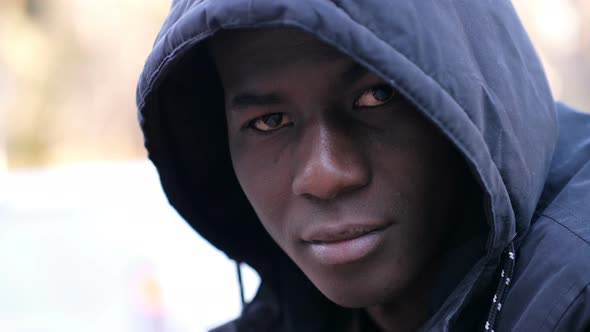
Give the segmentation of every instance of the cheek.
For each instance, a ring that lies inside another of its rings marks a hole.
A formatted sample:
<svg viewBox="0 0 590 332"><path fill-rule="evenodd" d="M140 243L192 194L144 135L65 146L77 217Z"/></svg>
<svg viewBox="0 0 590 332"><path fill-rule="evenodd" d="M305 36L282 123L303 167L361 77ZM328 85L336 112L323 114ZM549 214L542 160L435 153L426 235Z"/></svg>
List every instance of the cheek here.
<svg viewBox="0 0 590 332"><path fill-rule="evenodd" d="M268 158L269 151L258 150L254 149L246 153L238 147L231 147L232 163L239 182L245 194L260 220L265 228L280 246L281 239L285 237L286 227L285 222L288 209L291 190L289 169L276 162Z"/></svg>
<svg viewBox="0 0 590 332"><path fill-rule="evenodd" d="M420 251L429 251L423 241L434 243L444 236L443 232L452 218L450 214L457 196L456 180L457 166L455 162L456 154L449 143L432 128L423 128L424 124L407 132L390 132L376 141L381 142L374 151L378 155L385 156L375 163L377 176L376 183L381 183L382 191L389 192L389 196L395 198L390 201L402 222L400 226L404 228L408 241L422 243Z"/></svg>

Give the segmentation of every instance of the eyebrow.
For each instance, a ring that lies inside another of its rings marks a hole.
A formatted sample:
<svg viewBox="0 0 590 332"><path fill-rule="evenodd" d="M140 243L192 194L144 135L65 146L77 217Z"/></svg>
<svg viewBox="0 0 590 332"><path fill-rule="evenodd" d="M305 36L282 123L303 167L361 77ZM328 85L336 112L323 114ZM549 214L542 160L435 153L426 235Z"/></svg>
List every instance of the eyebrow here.
<svg viewBox="0 0 590 332"><path fill-rule="evenodd" d="M285 98L275 93L262 94L258 94L247 92L238 94L232 97L229 104L229 108L236 111L245 109L249 107L264 106L273 106L283 104L285 103Z"/></svg>
<svg viewBox="0 0 590 332"><path fill-rule="evenodd" d="M232 97L228 105L230 110L238 111L253 107L275 106L287 103L286 102L286 98L277 93L271 93L259 94L251 92L246 92L240 93ZM353 82L359 80L370 73L364 66L356 62L352 62L349 66L344 69L341 74L341 79L345 82Z"/></svg>
<svg viewBox="0 0 590 332"><path fill-rule="evenodd" d="M342 79L348 82L355 81L359 80L370 73L365 67L360 64L356 62L354 62L344 70L341 75Z"/></svg>

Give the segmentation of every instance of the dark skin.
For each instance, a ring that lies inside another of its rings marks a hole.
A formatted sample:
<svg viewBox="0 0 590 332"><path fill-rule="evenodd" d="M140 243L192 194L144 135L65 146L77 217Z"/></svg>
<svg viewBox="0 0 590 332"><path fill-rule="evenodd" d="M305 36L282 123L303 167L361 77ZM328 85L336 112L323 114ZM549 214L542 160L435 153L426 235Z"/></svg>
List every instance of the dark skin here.
<svg viewBox="0 0 590 332"><path fill-rule="evenodd" d="M210 49L224 88L228 136L233 166L241 186L267 232L325 296L341 306L366 309L373 321L384 331L411 331L420 327L428 318L429 304L437 258L442 254L445 238L454 221L452 212L458 203L459 158L450 143L399 94L380 78L345 55L305 33L289 29L223 31L212 39ZM357 236L361 239L349 242L339 240Z"/></svg>

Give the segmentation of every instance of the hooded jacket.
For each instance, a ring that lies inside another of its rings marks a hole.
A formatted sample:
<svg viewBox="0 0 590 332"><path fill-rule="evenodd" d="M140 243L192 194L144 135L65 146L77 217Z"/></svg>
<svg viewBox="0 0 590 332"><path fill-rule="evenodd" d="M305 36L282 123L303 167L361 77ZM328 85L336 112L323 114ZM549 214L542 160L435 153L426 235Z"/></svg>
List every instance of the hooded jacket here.
<svg viewBox="0 0 590 332"><path fill-rule="evenodd" d="M464 158L481 192L481 217L472 221L485 226L485 233L449 254L447 268L441 271L432 299L432 316L421 328L425 331L584 331L590 327L590 116L554 102L542 66L509 0L446 0L442 1L362 0L176 0L173 5L145 65L137 86L137 105L146 148L157 169L169 201L195 230L234 260L247 263L259 272L262 282L255 299L245 307L240 318L223 326L220 331L344 331L357 312L336 306L322 296L269 238L241 190L231 166L223 113L223 91L203 42L221 29L278 27L292 27L304 30L351 57L388 82L444 133Z"/></svg>

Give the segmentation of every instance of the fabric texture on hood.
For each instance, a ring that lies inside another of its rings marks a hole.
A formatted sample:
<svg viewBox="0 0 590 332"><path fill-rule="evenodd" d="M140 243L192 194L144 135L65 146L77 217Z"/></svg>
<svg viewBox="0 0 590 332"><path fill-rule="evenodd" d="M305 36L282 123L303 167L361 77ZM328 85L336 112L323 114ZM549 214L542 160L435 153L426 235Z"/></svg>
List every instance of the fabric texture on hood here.
<svg viewBox="0 0 590 332"><path fill-rule="evenodd" d="M462 154L483 194L483 214L489 227L484 252L459 278L424 328L445 330L451 326L460 312L479 290L493 283L503 252L512 243L518 245L523 235L527 233L545 184L557 139L557 122L553 100L540 62L509 0L401 1L366 0L362 1L290 0L176 0L173 4L139 80L137 94L139 117L150 158L158 169L163 186L170 202L193 228L231 258L250 264L261 274L263 286L258 296L282 297L287 291L284 285L296 270L265 232L241 190L232 169L225 129L222 88L203 42L221 29L284 27L293 27L306 31L349 56L385 80L416 106L417 110L436 125ZM298 306L290 302L280 304L281 308L290 307L289 315L297 315Z"/></svg>

